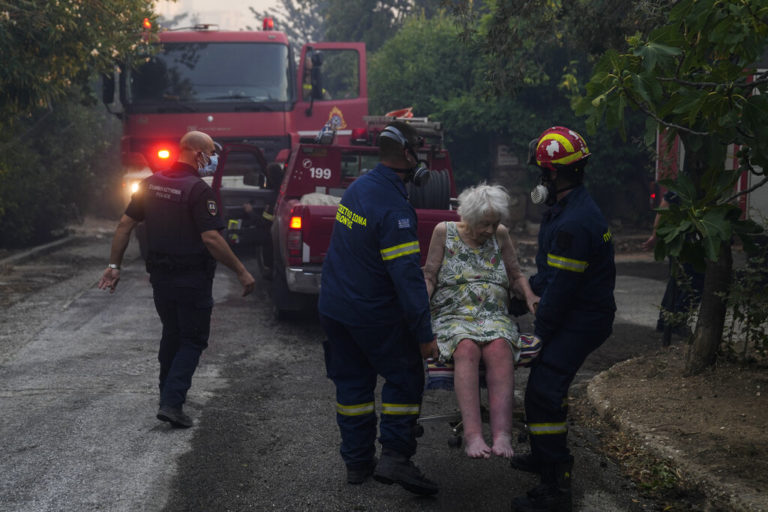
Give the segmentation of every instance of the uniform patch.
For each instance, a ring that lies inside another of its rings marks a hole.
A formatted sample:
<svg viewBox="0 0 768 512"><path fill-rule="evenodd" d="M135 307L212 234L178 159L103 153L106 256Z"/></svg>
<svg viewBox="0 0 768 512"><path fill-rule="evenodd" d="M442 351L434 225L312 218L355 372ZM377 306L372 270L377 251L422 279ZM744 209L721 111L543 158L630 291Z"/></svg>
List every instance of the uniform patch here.
<svg viewBox="0 0 768 512"><path fill-rule="evenodd" d="M400 218L402 219L398 219L398 228L401 229L410 229L411 225L410 220L409 218Z"/></svg>
<svg viewBox="0 0 768 512"><path fill-rule="evenodd" d="M207 203L207 209L208 213L212 216L216 216L218 212L217 204L216 201L212 200L208 200Z"/></svg>

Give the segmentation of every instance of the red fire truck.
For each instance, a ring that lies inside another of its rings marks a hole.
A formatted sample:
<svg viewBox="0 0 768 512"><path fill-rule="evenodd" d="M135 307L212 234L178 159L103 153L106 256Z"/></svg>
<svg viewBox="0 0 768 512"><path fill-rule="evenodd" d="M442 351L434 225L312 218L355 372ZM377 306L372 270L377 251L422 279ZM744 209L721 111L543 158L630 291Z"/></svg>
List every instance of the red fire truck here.
<svg viewBox="0 0 768 512"><path fill-rule="evenodd" d="M352 125L362 126L362 117L368 114L365 47L363 43L307 43L296 57L285 34L274 30L272 20L265 19L262 31L220 31L210 25L198 25L190 29L165 31L160 33L153 52L130 62L123 62L118 76L106 77L103 91L104 101L123 122L122 153L124 200L128 200L140 180L174 161L179 139L186 131L201 130L223 145L234 144L258 146L267 162L285 162L301 136L315 136L319 127L330 121L340 140L349 140ZM259 183L227 183L239 189L260 188Z"/></svg>
<svg viewBox="0 0 768 512"><path fill-rule="evenodd" d="M328 249L340 199L347 187L358 177L376 166L379 160L377 141L378 135L385 125L397 118L388 116L366 117L367 128L355 129L351 143L337 141L330 132L327 137L319 136L316 142L299 144L292 152L276 199L274 222L271 228L271 238L261 247L259 261L263 278L271 279L273 311L277 320L285 317L288 313L312 308L319 292L322 264ZM450 156L444 146L441 124L422 118L408 118L403 120L409 122L422 137L423 145L417 148L417 155L430 171L430 177L425 186L415 187L411 182L407 185L409 200L415 209L418 219L418 235L423 265L426 257L433 229L439 222L460 220L454 208L456 192Z"/></svg>

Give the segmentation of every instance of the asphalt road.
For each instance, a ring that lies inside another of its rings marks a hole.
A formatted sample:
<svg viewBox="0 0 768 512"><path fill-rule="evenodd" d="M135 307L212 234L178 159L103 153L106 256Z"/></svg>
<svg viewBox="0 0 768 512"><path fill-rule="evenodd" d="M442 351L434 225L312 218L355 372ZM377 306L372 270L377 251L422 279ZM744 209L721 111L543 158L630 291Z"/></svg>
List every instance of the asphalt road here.
<svg viewBox="0 0 768 512"><path fill-rule="evenodd" d="M108 257L108 235L81 237L42 255L31 254L0 267L0 289L4 305L0 321L0 511L298 511L509 510L510 500L536 484L533 476L512 471L503 459L473 460L447 445L451 427L443 421L427 423L414 461L442 487L436 498L419 498L399 488L370 481L360 486L348 486L338 451L339 437L335 421L333 384L324 377L320 327L312 316L279 323L272 319L270 301L264 285L248 298L239 297L240 287L231 272L220 267L214 286L215 304L210 345L195 376L186 408L198 423L190 430L174 430L154 418L158 401L156 349L161 326L153 307L151 289L134 242L130 248L118 290L113 296L94 287ZM620 263L616 296L620 307L613 337L587 361L573 392L580 393L587 379L615 362L652 348L659 341L652 331L667 269L660 262ZM612 463L593 450L600 440L578 424L572 424L570 438L577 461L574 473L576 511L652 511L655 505L643 499ZM457 411L453 393L428 391L422 408L425 416ZM517 395L521 398L528 371L517 371ZM256 277L255 259L243 258Z"/></svg>

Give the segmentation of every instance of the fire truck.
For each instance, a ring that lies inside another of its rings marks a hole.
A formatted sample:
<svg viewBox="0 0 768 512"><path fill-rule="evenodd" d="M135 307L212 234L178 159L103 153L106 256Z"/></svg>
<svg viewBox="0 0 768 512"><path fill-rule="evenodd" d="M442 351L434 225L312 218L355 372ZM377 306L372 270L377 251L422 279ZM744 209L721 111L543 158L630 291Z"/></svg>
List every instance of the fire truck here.
<svg viewBox="0 0 768 512"><path fill-rule="evenodd" d="M379 161L378 136L388 122L399 120L410 123L420 136L420 146L416 149L417 157L429 171L430 177L422 188L407 183L408 198L417 213L421 264L425 262L433 229L439 222L460 220L456 210L456 190L450 156L444 145L442 126L425 118L397 117L399 110L383 116L365 116L366 127L353 129L353 138L349 142L337 140L331 130L322 131L313 141L300 143L292 152L277 194L270 237L261 247L258 260L263 278L270 280L274 315L277 320L288 317L293 312L314 310L320 287L322 264L328 250L341 196L353 181L375 167Z"/></svg>
<svg viewBox="0 0 768 512"><path fill-rule="evenodd" d="M189 29L161 31L149 53L120 64L118 72L104 78L103 101L123 122L121 157L123 172L123 200L126 204L141 180L175 161L178 142L184 133L194 130L204 131L223 146L254 146L261 152L264 158L249 158L241 167L274 162L284 164L302 136L315 136L320 125L331 124L340 140L349 140L352 125L362 125L362 119L368 112L365 47L363 43L310 43L304 45L296 56L285 34L275 30L273 21L267 18L261 31L221 31L212 25L197 25ZM231 172L222 186L239 190L233 196L237 201L266 186L265 180L243 180L248 173ZM231 154L227 165L237 169L237 155ZM243 205L229 205L222 194L222 211ZM266 175L265 169L249 169L251 174ZM261 204L254 204L258 216Z"/></svg>

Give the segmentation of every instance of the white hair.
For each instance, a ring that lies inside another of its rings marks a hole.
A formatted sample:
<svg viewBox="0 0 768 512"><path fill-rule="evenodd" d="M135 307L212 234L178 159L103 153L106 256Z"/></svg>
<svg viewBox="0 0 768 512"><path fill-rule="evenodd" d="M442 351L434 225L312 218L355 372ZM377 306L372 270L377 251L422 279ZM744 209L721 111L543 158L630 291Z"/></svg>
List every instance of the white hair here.
<svg viewBox="0 0 768 512"><path fill-rule="evenodd" d="M459 204L457 211L462 220L471 226L475 226L479 223L483 216L487 214L498 215L502 224L507 224L509 217L510 199L506 189L500 185L488 185L484 182L476 186L468 188L461 192L458 198Z"/></svg>

